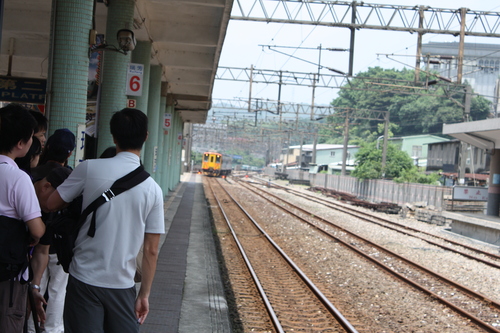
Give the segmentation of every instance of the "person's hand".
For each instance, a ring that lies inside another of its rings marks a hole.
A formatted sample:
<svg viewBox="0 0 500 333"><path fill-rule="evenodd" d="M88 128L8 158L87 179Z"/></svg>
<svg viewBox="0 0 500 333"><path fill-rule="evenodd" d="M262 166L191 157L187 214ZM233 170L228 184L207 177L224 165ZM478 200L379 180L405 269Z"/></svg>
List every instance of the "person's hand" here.
<svg viewBox="0 0 500 333"><path fill-rule="evenodd" d="M146 318L149 311L149 301L147 297L138 297L135 304L135 315L136 313L137 322L142 325L144 322Z"/></svg>
<svg viewBox="0 0 500 333"><path fill-rule="evenodd" d="M38 322L43 323L41 324L45 323L46 318L46 314L44 308L44 306L48 304L47 303L45 299L38 289L32 289L33 296L38 317Z"/></svg>

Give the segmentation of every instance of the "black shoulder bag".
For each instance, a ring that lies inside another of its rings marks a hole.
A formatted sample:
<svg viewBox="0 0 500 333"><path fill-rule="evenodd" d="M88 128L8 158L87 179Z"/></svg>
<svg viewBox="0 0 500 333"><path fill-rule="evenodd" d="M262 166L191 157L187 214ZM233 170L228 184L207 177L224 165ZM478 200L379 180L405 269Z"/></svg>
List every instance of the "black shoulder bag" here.
<svg viewBox="0 0 500 333"><path fill-rule="evenodd" d="M28 260L29 234L26 228L26 224L21 220L16 219L4 216L0 216L0 281L6 281L15 277L24 269L28 266Z"/></svg>

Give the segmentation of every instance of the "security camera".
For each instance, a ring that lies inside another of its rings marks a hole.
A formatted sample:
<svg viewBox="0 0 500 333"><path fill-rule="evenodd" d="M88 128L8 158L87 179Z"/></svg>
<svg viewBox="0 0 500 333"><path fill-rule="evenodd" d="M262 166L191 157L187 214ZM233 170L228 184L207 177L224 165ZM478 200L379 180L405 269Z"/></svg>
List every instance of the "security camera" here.
<svg viewBox="0 0 500 333"><path fill-rule="evenodd" d="M133 31L132 31L128 29L120 29L117 34L117 38L119 46L120 49L126 52L129 51L133 51L135 48L136 44L136 40Z"/></svg>

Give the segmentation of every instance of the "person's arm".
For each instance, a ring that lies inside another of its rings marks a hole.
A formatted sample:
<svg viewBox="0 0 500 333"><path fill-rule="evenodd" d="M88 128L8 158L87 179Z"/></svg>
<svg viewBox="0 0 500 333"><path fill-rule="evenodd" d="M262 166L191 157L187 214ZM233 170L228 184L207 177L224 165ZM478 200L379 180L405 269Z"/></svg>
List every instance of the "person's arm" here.
<svg viewBox="0 0 500 333"><path fill-rule="evenodd" d="M25 222L28 228L30 235L32 239L30 242L30 246L34 246L39 242L40 238L44 235L45 231L45 225L40 217L39 217L32 219Z"/></svg>
<svg viewBox="0 0 500 333"><path fill-rule="evenodd" d="M88 160L79 164L56 190L51 194L47 200L46 204L46 208L51 212L59 211L64 208L83 192L84 187L86 179Z"/></svg>
<svg viewBox="0 0 500 333"><path fill-rule="evenodd" d="M33 272L33 278L31 284L34 285L40 286L41 282L42 276L48 264L49 258L49 251L50 245L38 244L34 249L31 261L31 265ZM47 304L46 300L38 289L34 289L32 290L35 301L36 308L40 322L44 323L46 318L45 313L43 306Z"/></svg>
<svg viewBox="0 0 500 333"><path fill-rule="evenodd" d="M64 201L61 197L58 191L56 190L48 197L46 205L48 210L51 212L59 211L69 204Z"/></svg>
<svg viewBox="0 0 500 333"><path fill-rule="evenodd" d="M158 257L160 234L145 233L144 241L142 265L142 276L141 285L136 302L135 307L136 316L139 324L143 324L149 311L149 297L153 280L155 274Z"/></svg>

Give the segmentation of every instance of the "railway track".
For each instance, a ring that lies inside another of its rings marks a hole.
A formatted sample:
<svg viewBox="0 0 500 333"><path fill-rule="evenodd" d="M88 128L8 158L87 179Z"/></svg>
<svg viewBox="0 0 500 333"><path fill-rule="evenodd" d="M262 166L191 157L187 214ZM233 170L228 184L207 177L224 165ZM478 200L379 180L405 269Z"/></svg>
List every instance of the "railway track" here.
<svg viewBox="0 0 500 333"><path fill-rule="evenodd" d="M337 203L330 200L308 196L302 192L294 190L290 188L278 185L273 183L273 187L286 191L309 201L319 203L325 206L374 224L376 224L391 230L396 231L402 234L422 240L430 244L477 261L496 268L500 268L500 255L482 250L463 243L410 227L361 210L345 204ZM269 183L257 178L259 182L268 184Z"/></svg>
<svg viewBox="0 0 500 333"><path fill-rule="evenodd" d="M209 179L208 182L215 200L226 221L231 234L244 262L265 307L268 318L263 326L262 313L258 315L255 323L246 323L254 330L262 330L268 332L310 332L314 331L329 332L358 332L354 327L335 307L330 301L312 282L245 210L224 188L216 179ZM242 284L243 294L248 282ZM241 276L237 281L246 280Z"/></svg>
<svg viewBox="0 0 500 333"><path fill-rule="evenodd" d="M491 299L455 282L385 248L353 233L330 221L317 216L313 212L305 210L266 191L244 184L243 186L266 200L275 204L292 216L300 219L320 232L345 246L376 265L398 279L415 288L427 294L455 311L486 331L493 332L500 332L496 327L500 327L500 304Z"/></svg>

